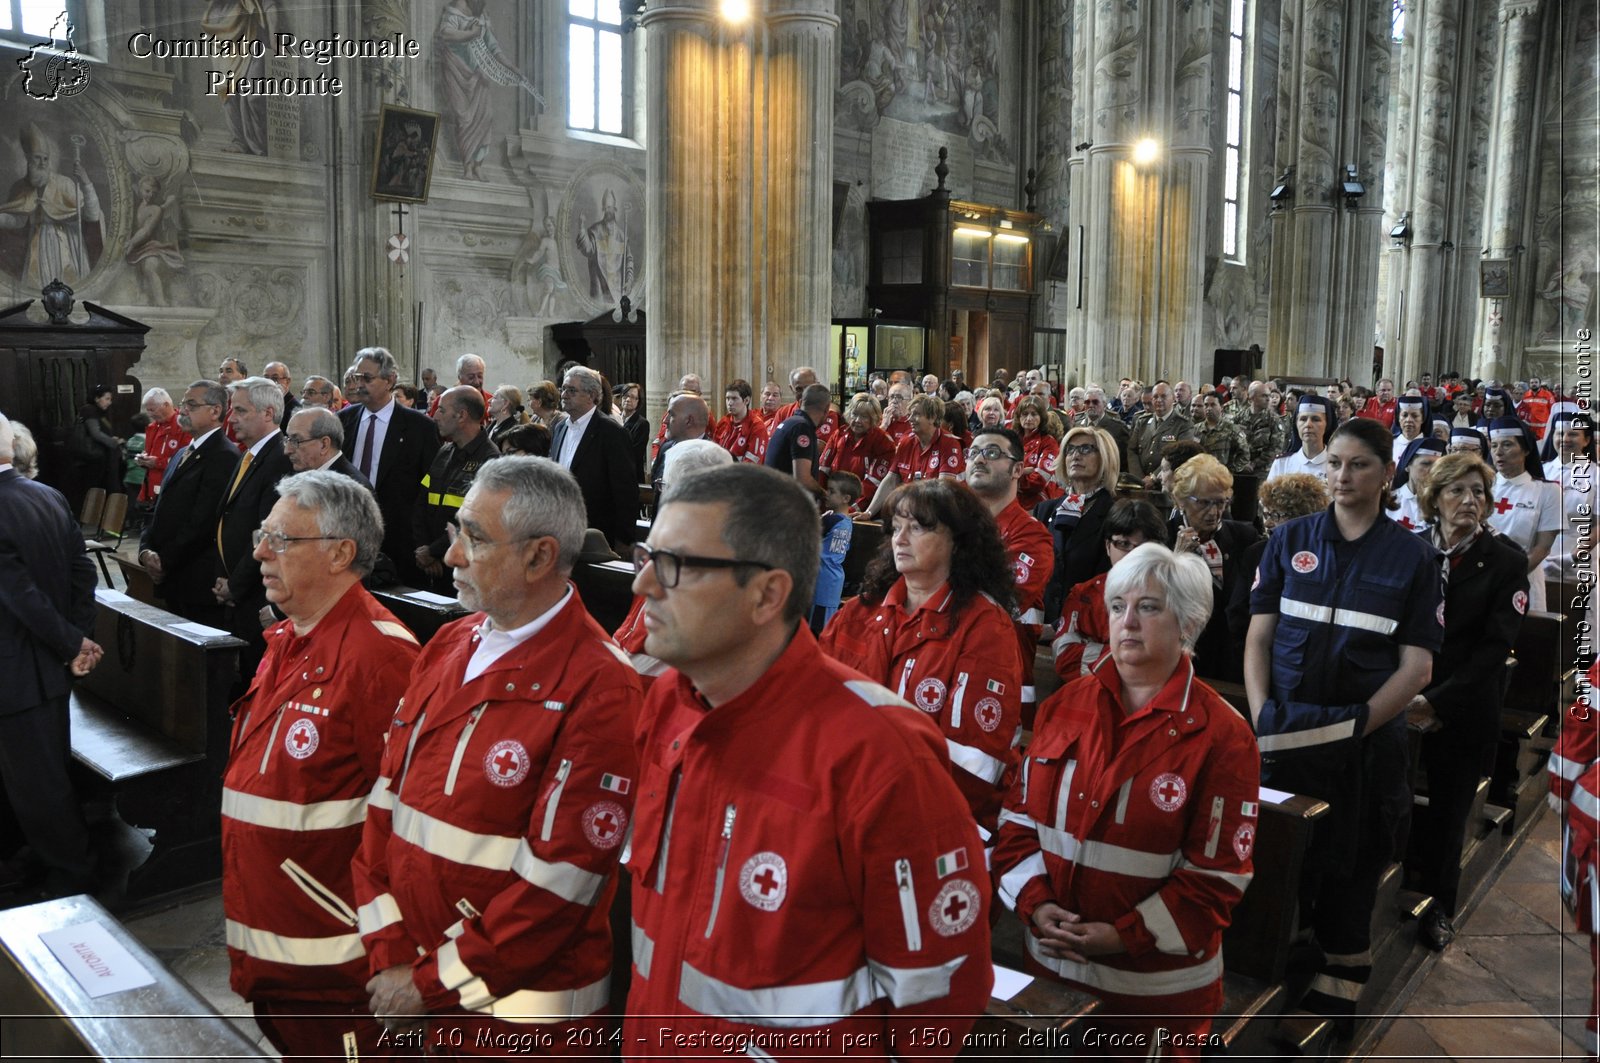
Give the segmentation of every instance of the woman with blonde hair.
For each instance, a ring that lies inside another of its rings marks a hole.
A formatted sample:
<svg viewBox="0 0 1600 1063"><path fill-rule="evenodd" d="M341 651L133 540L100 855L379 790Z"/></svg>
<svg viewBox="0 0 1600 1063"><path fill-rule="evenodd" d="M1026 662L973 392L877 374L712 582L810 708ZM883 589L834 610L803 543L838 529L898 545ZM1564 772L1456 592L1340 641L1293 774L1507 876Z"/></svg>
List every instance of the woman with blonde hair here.
<svg viewBox="0 0 1600 1063"><path fill-rule="evenodd" d="M846 406L844 413L844 430L835 432L823 449L819 461L819 467L825 476L837 472L850 472L860 478L862 491L858 504L863 509L870 504L879 485L889 470L895 451L895 443L881 427L882 409L877 400L868 392L858 392Z"/></svg>
<svg viewBox="0 0 1600 1063"><path fill-rule="evenodd" d="M1235 682L1243 678L1242 659L1230 651L1231 642L1225 607L1238 584L1249 580L1242 556L1260 537L1252 524L1228 519L1232 499L1234 478L1226 466L1210 454L1200 454L1184 462L1172 473L1171 490L1175 512L1168 525L1169 543L1176 552L1198 554L1207 564L1213 584L1213 607L1207 622L1197 640L1194 655L1199 671L1209 677Z"/></svg>
<svg viewBox="0 0 1600 1063"><path fill-rule="evenodd" d="M498 447L508 432L516 426L530 423L530 418L524 407L522 392L512 384L504 384L495 389L488 405L489 429L490 441Z"/></svg>
<svg viewBox="0 0 1600 1063"><path fill-rule="evenodd" d="M1055 567L1046 589L1044 605L1047 623L1053 624L1059 617L1062 600L1071 588L1108 569L1109 560L1101 546L1101 527L1114 502L1116 481L1121 470L1117 445L1113 437L1103 430L1078 425L1067 432L1063 440L1055 471L1055 483L1062 493L1039 503L1032 513L1052 531L1055 549Z"/></svg>

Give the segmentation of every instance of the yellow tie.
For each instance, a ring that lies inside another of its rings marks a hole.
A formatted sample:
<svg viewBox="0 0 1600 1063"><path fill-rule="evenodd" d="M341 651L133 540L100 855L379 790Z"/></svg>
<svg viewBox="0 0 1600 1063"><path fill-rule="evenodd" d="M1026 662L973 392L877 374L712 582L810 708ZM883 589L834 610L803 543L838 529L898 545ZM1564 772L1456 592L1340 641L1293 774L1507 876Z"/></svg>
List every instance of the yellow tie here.
<svg viewBox="0 0 1600 1063"><path fill-rule="evenodd" d="M253 453L247 450L243 455L238 469L230 487L225 505L230 502L251 465L253 458ZM217 533L217 547L219 554L226 563L223 545L222 527L226 517L225 515L218 520Z"/></svg>

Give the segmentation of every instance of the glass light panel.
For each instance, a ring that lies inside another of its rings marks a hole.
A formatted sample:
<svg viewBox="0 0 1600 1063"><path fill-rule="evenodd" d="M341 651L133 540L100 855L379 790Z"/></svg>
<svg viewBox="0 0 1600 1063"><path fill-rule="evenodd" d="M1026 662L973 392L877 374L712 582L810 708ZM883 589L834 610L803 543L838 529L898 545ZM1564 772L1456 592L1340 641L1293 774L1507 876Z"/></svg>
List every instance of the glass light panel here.
<svg viewBox="0 0 1600 1063"><path fill-rule="evenodd" d="M596 13L594 17L600 22L611 25L621 25L622 17L620 6L620 0L599 0L595 7Z"/></svg>
<svg viewBox="0 0 1600 1063"><path fill-rule="evenodd" d="M1228 86L1236 90L1241 89L1243 84L1242 73L1242 39L1237 37L1230 37L1229 46L1228 69Z"/></svg>
<svg viewBox="0 0 1600 1063"><path fill-rule="evenodd" d="M1236 147L1230 146L1225 149L1224 182L1224 199L1228 201L1238 201L1238 191L1240 160L1239 151Z"/></svg>
<svg viewBox="0 0 1600 1063"><path fill-rule="evenodd" d="M596 87L599 98L598 130L619 135L623 132L623 101L622 39L620 34L602 31L598 33L599 55L599 75Z"/></svg>
<svg viewBox="0 0 1600 1063"><path fill-rule="evenodd" d="M1241 144L1241 124L1242 98L1241 94L1235 91L1229 91L1227 99L1226 122L1226 143L1236 145Z"/></svg>
<svg viewBox="0 0 1600 1063"><path fill-rule="evenodd" d="M952 237L952 284L960 286L989 287L989 246L992 242L988 233L970 233L957 230Z"/></svg>
<svg viewBox="0 0 1600 1063"><path fill-rule="evenodd" d="M1245 0L1233 0L1230 18L1230 31L1242 36L1245 28Z"/></svg>
<svg viewBox="0 0 1600 1063"><path fill-rule="evenodd" d="M570 25L569 30L568 62L569 66L569 127L592 130L595 126L595 109L594 30L586 26Z"/></svg>
<svg viewBox="0 0 1600 1063"><path fill-rule="evenodd" d="M1026 288L1026 268L1029 243L1024 239L997 239L993 246L993 287L997 289L1022 290Z"/></svg>
<svg viewBox="0 0 1600 1063"><path fill-rule="evenodd" d="M65 10L65 4L59 0L21 0L21 31L27 34L44 37L49 36L57 20ZM6 20L9 25L10 19L8 11Z"/></svg>
<svg viewBox="0 0 1600 1063"><path fill-rule="evenodd" d="M569 0L569 13L573 16L580 18L591 19L595 18L595 11L596 7L595 0Z"/></svg>
<svg viewBox="0 0 1600 1063"><path fill-rule="evenodd" d="M1224 205L1223 232L1223 249L1226 257L1237 257L1238 233L1238 211L1237 204L1229 202Z"/></svg>

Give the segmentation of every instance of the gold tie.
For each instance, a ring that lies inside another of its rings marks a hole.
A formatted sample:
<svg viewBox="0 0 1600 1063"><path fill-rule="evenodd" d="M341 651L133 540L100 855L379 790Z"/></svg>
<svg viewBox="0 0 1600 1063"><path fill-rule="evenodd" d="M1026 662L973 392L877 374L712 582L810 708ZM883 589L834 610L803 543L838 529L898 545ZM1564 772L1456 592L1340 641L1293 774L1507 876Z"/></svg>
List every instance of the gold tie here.
<svg viewBox="0 0 1600 1063"><path fill-rule="evenodd" d="M247 450L243 455L238 469L230 487L225 505L230 502L251 465L253 458L253 453ZM226 518L225 514L218 520L217 533L217 547L219 555L226 562L223 544L222 528Z"/></svg>

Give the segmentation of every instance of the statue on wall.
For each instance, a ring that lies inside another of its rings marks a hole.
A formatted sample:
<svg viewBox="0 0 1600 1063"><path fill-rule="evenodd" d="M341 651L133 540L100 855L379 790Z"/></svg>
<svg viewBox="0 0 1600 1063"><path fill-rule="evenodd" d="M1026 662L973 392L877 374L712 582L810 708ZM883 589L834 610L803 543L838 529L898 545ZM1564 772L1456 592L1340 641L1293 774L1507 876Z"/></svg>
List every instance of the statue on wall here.
<svg viewBox="0 0 1600 1063"><path fill-rule="evenodd" d="M232 61L230 72L239 78L259 78L267 75L265 54L270 54L273 46L273 35L283 30L279 0L211 0L201 20L201 31L218 40L258 42L263 52L263 56L242 55ZM233 93L223 96L223 106L232 137L228 150L262 156L268 154L267 96Z"/></svg>
<svg viewBox="0 0 1600 1063"><path fill-rule="evenodd" d="M168 195L161 200L161 183L153 176L147 175L140 178L137 185L139 203L135 212L135 229L130 238L125 260L136 267L139 281L149 306L170 306L167 283L170 274L184 271L186 266L178 245L178 199L176 195Z"/></svg>
<svg viewBox="0 0 1600 1063"><path fill-rule="evenodd" d="M554 217L546 215L540 231L529 230L513 259L512 268L512 279L523 284L527 292L528 302L532 305L535 286L542 286L543 291L532 317L554 317L554 300L557 292L568 288L562 273L556 236L556 222Z"/></svg>
<svg viewBox="0 0 1600 1063"><path fill-rule="evenodd" d="M490 85L516 85L531 95L542 110L544 100L529 80L520 73L498 45L485 9L488 0L451 0L443 8L435 37L436 55L440 64L440 90L450 122L453 141L463 166L463 177L483 181L482 169L492 133Z"/></svg>
<svg viewBox="0 0 1600 1063"><path fill-rule="evenodd" d="M1571 339L1584 326L1594 286L1586 279L1592 270L1590 255L1580 251L1568 253L1552 272L1551 278L1539 296L1549 302L1554 314L1552 322L1540 337L1539 341Z"/></svg>
<svg viewBox="0 0 1600 1063"><path fill-rule="evenodd" d="M74 136L73 176L56 173L58 154L55 143L33 122L23 125L19 139L26 165L26 174L12 185L4 204L0 204L0 230L19 230L24 234L20 247L8 240L9 267L25 290L38 291L55 279L78 285L98 261L103 247L103 216L95 186L83 164L81 150L85 138Z"/></svg>

